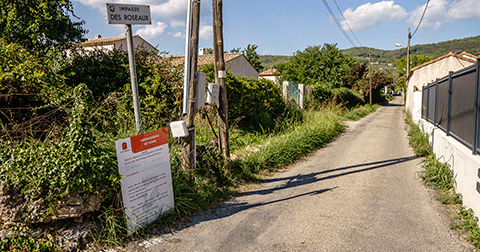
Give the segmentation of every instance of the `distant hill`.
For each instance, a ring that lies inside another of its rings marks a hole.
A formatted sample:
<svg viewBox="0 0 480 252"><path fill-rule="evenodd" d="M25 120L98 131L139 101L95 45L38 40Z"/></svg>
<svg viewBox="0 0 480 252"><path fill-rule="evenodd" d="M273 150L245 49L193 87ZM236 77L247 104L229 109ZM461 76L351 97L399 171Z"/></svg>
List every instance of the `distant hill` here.
<svg viewBox="0 0 480 252"><path fill-rule="evenodd" d="M450 52L459 53L464 51L476 55L480 55L480 35L475 37L465 38L430 44L412 45L410 51L411 55L421 55L430 56L434 58L444 55ZM407 53L406 48L403 48L395 50L385 50L363 47L356 47L343 50L341 51L346 54L354 57L363 62L368 61L367 57L369 52L372 53L372 61L382 64L389 63L395 64L400 58L405 57Z"/></svg>
<svg viewBox="0 0 480 252"><path fill-rule="evenodd" d="M275 67L280 64L288 62L290 60L291 56L275 55L259 55L260 61L265 70Z"/></svg>
<svg viewBox="0 0 480 252"><path fill-rule="evenodd" d="M430 56L434 58L444 55L450 52L459 53L464 51L476 55L480 55L480 36L458 39L436 43L430 44L424 44L411 46L411 50L410 51L411 55L423 55ZM407 56L406 48L402 48L394 50L386 50L364 47L357 47L341 50L344 53L353 57L362 62L368 62L368 54L372 52L372 62L380 67L392 68L399 59ZM260 55L260 60L264 69L268 69L282 63L286 63L290 60L291 56L271 55Z"/></svg>

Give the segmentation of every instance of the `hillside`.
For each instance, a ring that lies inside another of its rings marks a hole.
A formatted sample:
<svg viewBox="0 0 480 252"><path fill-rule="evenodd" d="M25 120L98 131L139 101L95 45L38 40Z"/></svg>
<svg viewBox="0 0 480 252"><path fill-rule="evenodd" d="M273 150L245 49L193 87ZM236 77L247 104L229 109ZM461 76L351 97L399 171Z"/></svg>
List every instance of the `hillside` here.
<svg viewBox="0 0 480 252"><path fill-rule="evenodd" d="M288 62L290 60L291 56L275 55L259 55L260 60L261 64L264 68L264 70L269 69L273 67L275 67L280 64Z"/></svg>
<svg viewBox="0 0 480 252"><path fill-rule="evenodd" d="M459 53L464 51L476 55L480 55L480 36L453 40L430 44L415 45L411 46L410 55L424 55L436 58L450 52ZM407 55L406 48L402 48L394 50L385 50L363 47L356 47L354 48L342 50L345 54L355 57L360 61L367 61L368 53L371 52L373 61L381 63L391 63L395 64L397 60Z"/></svg>
<svg viewBox="0 0 480 252"><path fill-rule="evenodd" d="M411 46L411 55L423 55L430 56L435 58L451 52L460 53L464 51L476 55L480 55L480 36L458 39L436 43L416 45ZM342 50L340 50L346 54L354 57L361 62L368 62L368 53L372 53L372 57L374 64L378 64L385 68L392 68L399 59L406 56L406 47L394 50L386 50L364 47L356 47ZM266 69L277 66L279 64L288 62L291 56L273 55L260 55L260 59L262 66ZM390 62L391 66L387 66Z"/></svg>

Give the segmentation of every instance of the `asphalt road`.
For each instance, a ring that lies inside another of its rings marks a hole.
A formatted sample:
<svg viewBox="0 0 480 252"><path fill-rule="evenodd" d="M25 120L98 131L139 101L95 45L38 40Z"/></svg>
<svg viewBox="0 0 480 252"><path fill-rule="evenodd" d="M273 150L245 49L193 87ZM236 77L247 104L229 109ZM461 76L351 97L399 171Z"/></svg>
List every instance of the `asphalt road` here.
<svg viewBox="0 0 480 252"><path fill-rule="evenodd" d="M421 170L420 159L416 157L409 146L403 113L402 98L398 98L389 106L385 106L360 121L348 123L349 127L345 133L330 144L286 169L281 171L250 191L216 209L214 213L198 216L190 220L185 227L174 232L131 243L127 248L133 251L472 251L471 247L459 237L458 232L449 229L450 219L446 210L434 197L431 190L416 178Z"/></svg>

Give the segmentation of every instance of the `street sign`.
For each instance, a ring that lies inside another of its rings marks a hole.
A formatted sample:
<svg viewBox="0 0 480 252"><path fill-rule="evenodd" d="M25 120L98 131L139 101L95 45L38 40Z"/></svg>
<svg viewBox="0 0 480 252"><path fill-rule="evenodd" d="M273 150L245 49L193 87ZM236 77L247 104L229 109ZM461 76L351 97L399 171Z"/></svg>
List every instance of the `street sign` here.
<svg viewBox="0 0 480 252"><path fill-rule="evenodd" d="M119 4L107 3L107 12L108 24L151 24L150 6L146 5Z"/></svg>

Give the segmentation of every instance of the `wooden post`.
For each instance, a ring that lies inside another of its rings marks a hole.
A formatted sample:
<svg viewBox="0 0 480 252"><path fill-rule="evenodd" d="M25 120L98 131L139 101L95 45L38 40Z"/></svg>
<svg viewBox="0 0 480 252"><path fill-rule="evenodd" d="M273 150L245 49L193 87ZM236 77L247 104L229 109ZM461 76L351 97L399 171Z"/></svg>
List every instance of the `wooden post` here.
<svg viewBox="0 0 480 252"><path fill-rule="evenodd" d="M192 28L191 45L190 49L191 55L190 59L184 59L186 60L190 60L191 64L190 73L189 98L188 105L189 109L185 119L187 127L189 134L184 140L182 152L183 157L182 164L182 169L187 172L189 181L193 183L193 171L195 167L195 163L196 153L195 149L196 145L195 138L195 128L194 124L195 110L195 103L196 85L195 72L197 68L198 48L199 32L200 10L200 0L192 0Z"/></svg>
<svg viewBox="0 0 480 252"><path fill-rule="evenodd" d="M213 12L213 41L214 45L215 67L215 80L220 86L218 112L219 145L220 151L227 160L226 167L230 171L230 163L228 160L230 159L229 144L228 114L228 107L227 90L225 78L226 78L225 65L223 50L224 50L223 43L223 19L222 15L223 9L223 0L212 0Z"/></svg>
<svg viewBox="0 0 480 252"><path fill-rule="evenodd" d="M371 107L372 105L372 79L371 62L371 54L369 54L369 76L370 74L369 79L369 100L370 98L369 103Z"/></svg>
<svg viewBox="0 0 480 252"><path fill-rule="evenodd" d="M407 81L409 76L410 66L410 38L411 40L410 28L408 28L408 36L407 53L407 67L406 80L404 81Z"/></svg>

